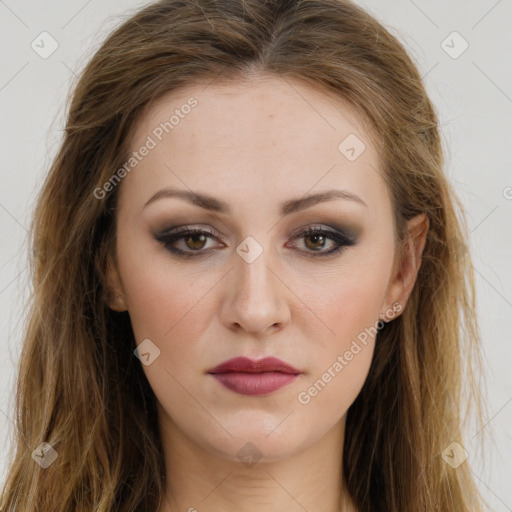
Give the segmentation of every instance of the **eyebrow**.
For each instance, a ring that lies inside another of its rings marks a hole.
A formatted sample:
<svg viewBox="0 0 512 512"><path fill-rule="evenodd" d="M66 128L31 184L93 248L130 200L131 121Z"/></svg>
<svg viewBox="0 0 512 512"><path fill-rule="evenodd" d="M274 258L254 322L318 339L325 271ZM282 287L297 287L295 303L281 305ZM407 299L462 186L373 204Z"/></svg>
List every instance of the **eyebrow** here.
<svg viewBox="0 0 512 512"><path fill-rule="evenodd" d="M231 213L231 209L227 203L210 195L184 190L168 188L164 188L155 193L145 204L144 208L156 201L165 198L178 198L189 202L201 208L218 213L225 214ZM319 203L331 201L338 199L350 200L361 204L367 207L367 204L357 195L345 190L339 190L333 189L295 199L288 200L281 204L280 214L283 216L309 208Z"/></svg>

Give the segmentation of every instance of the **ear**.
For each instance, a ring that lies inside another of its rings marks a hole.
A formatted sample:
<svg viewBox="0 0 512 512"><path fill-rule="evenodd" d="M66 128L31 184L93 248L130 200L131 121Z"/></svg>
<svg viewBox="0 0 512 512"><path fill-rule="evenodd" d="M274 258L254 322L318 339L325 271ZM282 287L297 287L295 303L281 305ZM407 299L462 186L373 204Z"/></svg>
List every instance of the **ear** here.
<svg viewBox="0 0 512 512"><path fill-rule="evenodd" d="M126 303L125 293L121 278L117 267L110 253L109 253L106 258L105 278L106 282L105 285L107 289L108 305L112 310L120 312L126 311L128 309Z"/></svg>
<svg viewBox="0 0 512 512"><path fill-rule="evenodd" d="M428 216L424 213L416 216L407 221L407 226L408 232L403 247L402 255L398 254L388 288L385 302L383 306L384 311L391 309L397 310L391 306L396 303L401 305L399 312L403 312L410 295L414 287L419 269L421 265L422 255L426 242L426 238L430 225ZM400 313L395 313L396 317Z"/></svg>

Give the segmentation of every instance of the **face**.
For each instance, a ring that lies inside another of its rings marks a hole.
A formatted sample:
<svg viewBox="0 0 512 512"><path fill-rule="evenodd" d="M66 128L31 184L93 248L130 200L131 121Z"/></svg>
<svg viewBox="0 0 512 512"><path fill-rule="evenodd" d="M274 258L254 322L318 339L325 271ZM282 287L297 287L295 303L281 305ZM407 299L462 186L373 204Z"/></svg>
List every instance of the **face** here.
<svg viewBox="0 0 512 512"><path fill-rule="evenodd" d="M364 384L372 360L378 315L399 316L412 286L414 272L394 271L395 247L391 199L382 176L380 159L357 114L342 102L300 82L265 76L248 83L200 84L163 97L138 122L130 146L140 156L120 184L117 218L117 260L108 271L115 294L111 307L119 311L128 310L137 342L144 370L157 398L163 432L185 438L208 453L233 461L241 457L240 449L256 450L265 462L287 458L312 446L328 433L341 431L347 411ZM289 375L268 366L266 373L246 374L235 363L231 373L208 373L218 365L241 355L254 361L273 356L299 371Z"/></svg>

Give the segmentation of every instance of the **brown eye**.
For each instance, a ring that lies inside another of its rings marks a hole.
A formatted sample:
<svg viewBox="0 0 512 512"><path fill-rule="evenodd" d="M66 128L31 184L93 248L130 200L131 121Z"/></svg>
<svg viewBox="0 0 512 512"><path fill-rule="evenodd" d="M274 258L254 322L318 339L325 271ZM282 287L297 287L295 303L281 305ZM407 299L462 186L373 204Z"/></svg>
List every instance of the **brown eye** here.
<svg viewBox="0 0 512 512"><path fill-rule="evenodd" d="M199 250L203 248L206 244L207 238L205 235L201 234L194 234L187 236L183 237L184 240L187 247L188 248L192 250Z"/></svg>
<svg viewBox="0 0 512 512"><path fill-rule="evenodd" d="M305 242L306 241L305 245L310 249L315 250L319 250L324 248L327 240L329 240L324 236L320 234L314 234L312 235L308 235L304 237ZM312 243L308 243L309 240Z"/></svg>
<svg viewBox="0 0 512 512"><path fill-rule="evenodd" d="M161 243L171 253L186 257L193 256L199 256L209 252L210 248L206 248L208 241L217 238L216 234L207 230L194 228L183 227L172 231L167 230L159 234L155 235L155 239Z"/></svg>
<svg viewBox="0 0 512 512"><path fill-rule="evenodd" d="M182 227L175 230L167 230L159 234L155 235L155 239L161 243L168 251L179 256L188 257L198 257L207 255L213 247L207 247L208 240L218 240L218 236L211 231L194 228ZM303 253L308 256L314 256L319 257L333 255L339 252L347 246L351 246L356 244L356 235L351 236L341 232L329 230L317 227L309 227L302 230L294 236L294 239L303 239L305 249L300 248L299 252ZM329 248L329 241L332 246L329 251L324 249Z"/></svg>
<svg viewBox="0 0 512 512"><path fill-rule="evenodd" d="M339 252L347 246L351 246L356 244L356 236L350 236L342 232L328 230L320 227L308 227L299 231L294 237L296 239L303 239L306 250L300 251L311 257L312 253L318 253L317 257L327 256L335 254ZM329 247L329 241L332 247L330 250L324 250Z"/></svg>

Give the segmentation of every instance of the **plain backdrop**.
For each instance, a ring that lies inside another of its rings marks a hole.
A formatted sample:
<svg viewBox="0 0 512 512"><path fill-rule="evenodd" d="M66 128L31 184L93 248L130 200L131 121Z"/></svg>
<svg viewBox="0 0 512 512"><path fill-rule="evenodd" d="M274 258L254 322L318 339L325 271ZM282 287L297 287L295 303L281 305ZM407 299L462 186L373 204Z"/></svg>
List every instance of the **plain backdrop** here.
<svg viewBox="0 0 512 512"><path fill-rule="evenodd" d="M485 497L496 512L512 511L512 487L509 482L512 471L512 338L509 327L512 313L512 0L392 0L359 0L359 4L372 13L403 42L422 73L429 93L439 112L447 162L446 171L466 209L471 236L470 249L474 262L487 387L483 388L489 413L486 427L482 430L468 427L466 448L475 478ZM75 77L109 32L136 8L147 3L133 0L16 0L0 0L0 104L1 120L0 155L0 318L0 484L5 478L8 445L13 432L13 394L20 351L27 290L26 236L35 196L59 144L65 111L65 100ZM58 45L52 54L43 59L40 39L46 37L45 52ZM485 443L482 458L478 452Z"/></svg>

